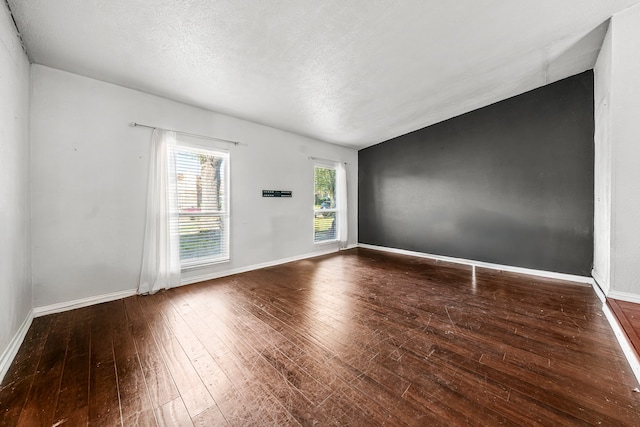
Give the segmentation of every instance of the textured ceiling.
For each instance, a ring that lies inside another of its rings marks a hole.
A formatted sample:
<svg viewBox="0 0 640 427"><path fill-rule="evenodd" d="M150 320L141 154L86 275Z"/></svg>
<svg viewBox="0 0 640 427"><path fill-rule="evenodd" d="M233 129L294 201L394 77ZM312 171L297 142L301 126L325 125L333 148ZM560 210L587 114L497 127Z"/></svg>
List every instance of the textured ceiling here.
<svg viewBox="0 0 640 427"><path fill-rule="evenodd" d="M591 68L594 64L609 16L640 0L461 0L455 1L413 0L138 0L8 0L33 62L113 83L341 145L362 148L472 110Z"/></svg>

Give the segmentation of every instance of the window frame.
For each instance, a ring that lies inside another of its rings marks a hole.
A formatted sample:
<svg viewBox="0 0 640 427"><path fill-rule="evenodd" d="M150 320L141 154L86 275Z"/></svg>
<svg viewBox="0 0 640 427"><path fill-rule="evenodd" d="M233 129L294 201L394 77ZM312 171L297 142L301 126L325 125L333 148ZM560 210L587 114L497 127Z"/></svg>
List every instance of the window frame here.
<svg viewBox="0 0 640 427"><path fill-rule="evenodd" d="M225 234L223 238L224 249L221 256L200 257L184 260L179 256L182 271L203 267L210 265L230 262L231 254L231 237L230 190L231 186L230 179L230 151L216 147L212 147L182 140L177 140L174 148L175 152L184 151L211 156L222 157L226 163L223 172L222 180L224 187L224 194L223 203L224 210L206 214L180 213L178 207L178 224L181 217L215 217L220 216L221 220L224 225ZM175 173L176 187L176 196L179 200L180 193L177 187L178 172L176 167Z"/></svg>
<svg viewBox="0 0 640 427"><path fill-rule="evenodd" d="M333 244L339 241L339 234L338 229L340 226L338 219L338 213L340 209L336 192L337 188L336 175L337 177L337 168L335 165L326 163L316 162L313 168L313 218L312 225L313 241L314 245ZM330 169L334 171L334 201L335 207L327 209L315 209L315 199L316 169ZM315 221L315 216L319 213L334 213L334 217L336 222L335 234L333 239L321 240L316 240Z"/></svg>

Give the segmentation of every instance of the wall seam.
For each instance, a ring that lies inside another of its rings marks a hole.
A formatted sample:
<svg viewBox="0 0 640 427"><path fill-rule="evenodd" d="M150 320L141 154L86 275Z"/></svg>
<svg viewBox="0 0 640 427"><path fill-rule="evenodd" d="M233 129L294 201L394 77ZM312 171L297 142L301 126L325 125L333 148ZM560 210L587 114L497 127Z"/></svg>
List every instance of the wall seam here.
<svg viewBox="0 0 640 427"><path fill-rule="evenodd" d="M15 30L21 46L29 61L31 64L31 59L26 48L26 47L25 43L14 16L13 12L9 3L8 0L5 0L5 4L6 6Z"/></svg>
<svg viewBox="0 0 640 427"><path fill-rule="evenodd" d="M615 135L613 123L613 113L615 94L615 82L613 78L613 74L615 54L615 16L612 15L609 26L609 31L611 31L610 40L610 62L608 79L610 84L609 97L609 107L607 110L607 119L609 123L609 146L610 194L609 243L609 273L607 294L615 291L616 287L615 272L616 274L616 265L614 261L616 237L616 223L617 209L614 209L615 203L617 199L616 192L616 175L614 166L616 157L614 148L615 140L614 135Z"/></svg>

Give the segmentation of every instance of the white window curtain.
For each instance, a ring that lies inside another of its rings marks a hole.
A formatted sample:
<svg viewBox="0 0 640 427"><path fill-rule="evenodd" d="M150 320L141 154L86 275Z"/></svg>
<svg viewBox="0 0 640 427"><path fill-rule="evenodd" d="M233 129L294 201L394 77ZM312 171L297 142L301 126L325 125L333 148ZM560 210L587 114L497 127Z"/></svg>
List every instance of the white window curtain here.
<svg viewBox="0 0 640 427"><path fill-rule="evenodd" d="M176 132L154 129L151 142L146 221L142 264L140 281L138 290L139 294L153 294L162 289L166 289L177 286L180 280L179 236L178 224L177 191L175 167L175 158Z"/></svg>
<svg viewBox="0 0 640 427"><path fill-rule="evenodd" d="M338 238L340 249L346 249L348 245L348 224L347 193L347 178L346 163L338 163L336 167L336 192L338 211L338 217L337 221L338 225Z"/></svg>

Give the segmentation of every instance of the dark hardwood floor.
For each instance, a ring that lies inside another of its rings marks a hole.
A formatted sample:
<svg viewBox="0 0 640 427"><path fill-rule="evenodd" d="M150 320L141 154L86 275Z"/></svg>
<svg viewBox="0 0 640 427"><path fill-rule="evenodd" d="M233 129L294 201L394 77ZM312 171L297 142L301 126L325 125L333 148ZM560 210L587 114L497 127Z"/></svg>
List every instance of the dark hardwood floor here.
<svg viewBox="0 0 640 427"><path fill-rule="evenodd" d="M640 304L619 300L611 299L607 299L607 303L611 309L627 337L630 345L640 359Z"/></svg>
<svg viewBox="0 0 640 427"><path fill-rule="evenodd" d="M631 392L637 383L590 286L481 269L355 248L338 254L300 261L165 291L152 296L139 296L35 319L18 354L0 388L0 425L125 425L415 425L544 425L640 425L640 394Z"/></svg>

